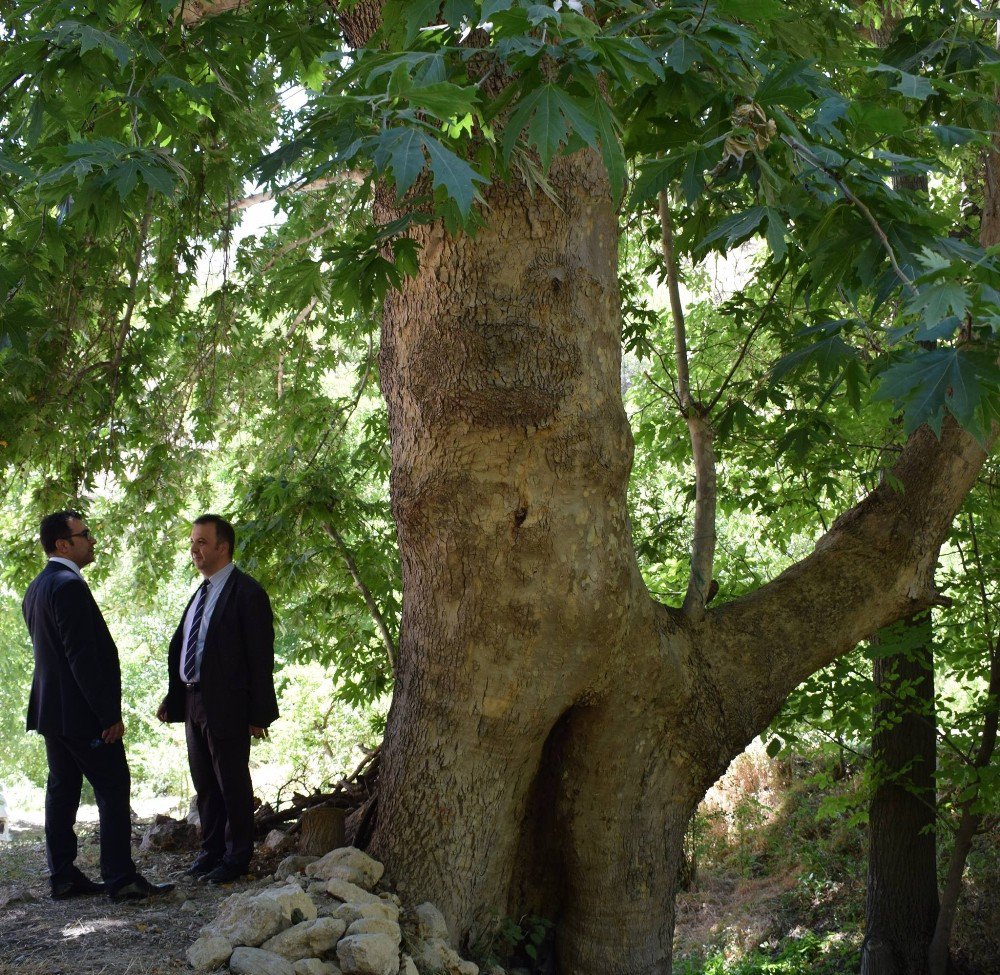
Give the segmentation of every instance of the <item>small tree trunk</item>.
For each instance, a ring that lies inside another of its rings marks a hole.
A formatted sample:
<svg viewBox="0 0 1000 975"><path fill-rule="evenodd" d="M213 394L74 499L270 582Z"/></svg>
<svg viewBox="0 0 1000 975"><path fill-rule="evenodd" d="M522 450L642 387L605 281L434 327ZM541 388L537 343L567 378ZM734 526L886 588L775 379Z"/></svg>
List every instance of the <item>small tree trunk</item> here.
<svg viewBox="0 0 1000 975"><path fill-rule="evenodd" d="M936 731L930 613L921 613L904 622L913 647L887 656L877 656L873 664L876 693L872 760L879 780L871 804L866 929L861 968L862 975L928 975L927 955L939 910L936 873L935 799Z"/></svg>
<svg viewBox="0 0 1000 975"><path fill-rule="evenodd" d="M345 812L341 808L325 806L316 806L303 811L301 821L300 850L303 854L320 856L345 844Z"/></svg>

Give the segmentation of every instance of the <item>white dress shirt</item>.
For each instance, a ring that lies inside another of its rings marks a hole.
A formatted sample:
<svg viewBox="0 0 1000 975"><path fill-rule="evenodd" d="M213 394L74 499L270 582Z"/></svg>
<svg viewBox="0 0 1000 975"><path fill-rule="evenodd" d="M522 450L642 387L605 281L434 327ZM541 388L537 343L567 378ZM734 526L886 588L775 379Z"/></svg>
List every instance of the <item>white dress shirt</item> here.
<svg viewBox="0 0 1000 975"><path fill-rule="evenodd" d="M235 563L230 562L207 579L209 586L206 596L204 609L197 637L196 655L197 663L192 682L200 682L201 663L207 632L212 614L224 587L235 567ZM191 625L197 608L198 600L196 596L191 602L185 615L180 670L181 675L186 672L186 662Z"/></svg>
<svg viewBox="0 0 1000 975"><path fill-rule="evenodd" d="M86 581L83 576L80 567L74 562L65 558L57 556L50 556L48 561L57 563L71 570L86 584Z"/></svg>

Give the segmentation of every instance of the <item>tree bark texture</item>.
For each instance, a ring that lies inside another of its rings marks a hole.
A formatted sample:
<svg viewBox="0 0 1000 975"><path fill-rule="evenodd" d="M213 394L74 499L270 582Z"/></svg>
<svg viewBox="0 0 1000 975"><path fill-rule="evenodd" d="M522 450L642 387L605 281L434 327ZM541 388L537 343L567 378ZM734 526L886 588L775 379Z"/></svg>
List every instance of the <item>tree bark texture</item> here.
<svg viewBox="0 0 1000 975"><path fill-rule="evenodd" d="M301 829L299 841L299 849L302 854L320 856L345 844L345 811L341 808L326 806L317 806L303 810L301 820Z"/></svg>
<svg viewBox="0 0 1000 975"><path fill-rule="evenodd" d="M934 602L932 571L938 548L985 455L954 423L946 422L940 440L925 428L914 434L894 471L905 492L883 485L834 525L812 555L754 593L710 611L698 622L652 601L638 573L625 504L632 447L619 389L620 317L616 280L618 231L605 173L589 151L555 163L552 177L561 205L516 185L490 187L482 231L452 238L437 223L414 231L423 249L420 274L386 301L380 367L390 420L393 507L402 558L404 599L396 686L386 734L375 848L402 895L438 902L459 938L499 915L536 911L555 921L560 971L577 975L669 973L675 880L686 822L707 786L768 722L797 683L883 626Z"/></svg>
<svg viewBox="0 0 1000 975"><path fill-rule="evenodd" d="M865 942L862 948L861 975L928 975L928 950L935 928L939 909L936 866L936 731L931 619L927 612L906 621L917 647L887 656L877 655L872 669L876 692L872 760L879 780L870 806L870 829Z"/></svg>

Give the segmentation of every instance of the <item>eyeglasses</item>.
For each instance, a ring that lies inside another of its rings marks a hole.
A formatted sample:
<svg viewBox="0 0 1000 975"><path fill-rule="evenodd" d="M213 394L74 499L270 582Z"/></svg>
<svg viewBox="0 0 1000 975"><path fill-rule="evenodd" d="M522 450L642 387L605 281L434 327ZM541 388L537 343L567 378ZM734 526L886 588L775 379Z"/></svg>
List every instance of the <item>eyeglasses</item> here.
<svg viewBox="0 0 1000 975"><path fill-rule="evenodd" d="M71 533L67 538L81 537L85 539L91 539L93 535L89 528L77 533Z"/></svg>

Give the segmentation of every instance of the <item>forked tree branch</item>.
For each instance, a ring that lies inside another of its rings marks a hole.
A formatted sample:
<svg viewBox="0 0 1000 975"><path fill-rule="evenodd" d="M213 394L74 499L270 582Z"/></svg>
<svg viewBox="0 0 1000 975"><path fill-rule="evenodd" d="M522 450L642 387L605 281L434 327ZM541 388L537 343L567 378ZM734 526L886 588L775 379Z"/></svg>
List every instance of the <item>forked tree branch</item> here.
<svg viewBox="0 0 1000 975"><path fill-rule="evenodd" d="M709 612L702 648L705 655L732 672L733 713L747 719L746 731L766 725L786 697L801 681L883 627L942 600L933 583L938 551L987 456L982 446L950 416L945 417L940 440L928 426L920 427L910 438L888 478L855 507L839 518L819 541L813 553L758 590ZM727 647L727 660L718 659L717 647Z"/></svg>

